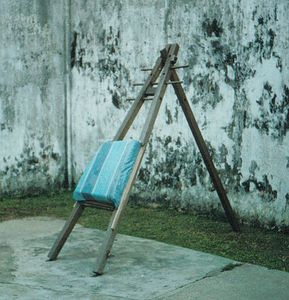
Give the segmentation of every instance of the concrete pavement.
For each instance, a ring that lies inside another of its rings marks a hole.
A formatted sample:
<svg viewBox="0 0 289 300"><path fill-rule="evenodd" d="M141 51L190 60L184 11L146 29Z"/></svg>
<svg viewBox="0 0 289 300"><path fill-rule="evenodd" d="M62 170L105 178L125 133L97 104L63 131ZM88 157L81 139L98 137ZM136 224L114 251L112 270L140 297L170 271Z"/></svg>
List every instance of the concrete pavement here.
<svg viewBox="0 0 289 300"><path fill-rule="evenodd" d="M136 300L149 299L196 299L201 300L220 299L224 300L231 299L268 299L289 300L289 273L273 270L258 266L236 262L225 258L145 239L118 235L113 250L113 255L109 260L104 275L99 277L91 277L99 246L103 236L103 232L96 229L87 228L77 225L64 247L57 261L47 262L47 254L59 231L64 224L63 220L48 218L38 217L18 220L13 220L0 223L0 299L96 299L103 300L126 299Z"/></svg>

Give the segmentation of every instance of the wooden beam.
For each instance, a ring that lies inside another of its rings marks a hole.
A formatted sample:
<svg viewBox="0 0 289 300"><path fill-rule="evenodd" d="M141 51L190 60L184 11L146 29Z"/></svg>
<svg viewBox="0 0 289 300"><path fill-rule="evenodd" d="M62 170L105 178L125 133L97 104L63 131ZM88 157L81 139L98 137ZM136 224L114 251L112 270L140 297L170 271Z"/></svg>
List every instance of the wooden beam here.
<svg viewBox="0 0 289 300"><path fill-rule="evenodd" d="M165 60L165 63L163 67L161 77L159 81L158 87L156 89L152 104L149 112L148 117L143 130L140 141L142 142L142 146L133 169L129 180L123 193L121 201L119 206L116 210L112 219L111 225L107 228L106 236L101 246L100 251L96 264L95 275L98 276L103 274L104 269L114 241L117 231L117 229L120 219L127 204L130 191L134 182L138 171L140 167L143 156L158 112L162 99L164 93L166 89L166 83L170 77L170 70L172 63L175 63L175 57L177 54L179 48L177 44L175 44L170 46L167 57L162 56L163 60Z"/></svg>
<svg viewBox="0 0 289 300"><path fill-rule="evenodd" d="M81 215L85 207L78 202L76 202L74 206L73 210L69 218L66 222L62 230L59 234L57 239L51 249L48 255L49 260L51 261L56 260L58 255L66 241L73 229L77 221Z"/></svg>
<svg viewBox="0 0 289 300"><path fill-rule="evenodd" d="M139 153L135 164L131 174L128 182L122 196L119 207L115 210L111 219L110 223L106 232L105 238L102 244L97 258L96 267L94 272L96 276L102 275L108 258L112 248L116 235L119 222L128 201L129 195L137 174L140 167L141 163L145 150L145 146L142 146Z"/></svg>
<svg viewBox="0 0 289 300"><path fill-rule="evenodd" d="M166 82L168 82L170 78L170 74L172 65L176 62L176 59L179 48L178 44L171 44L168 50L164 49L161 51L161 55L165 60L165 64L162 71L160 76L158 85L155 92L153 102L151 105L143 130L141 134L140 140L143 144L147 144L148 141L151 135L152 130L159 110L162 100L164 94L166 90L167 86ZM165 56L164 51L168 51Z"/></svg>
<svg viewBox="0 0 289 300"><path fill-rule="evenodd" d="M207 147L197 123L183 89L182 85L178 84L173 84L174 89L186 118L195 140L203 158L205 164L211 177L213 183L215 187L228 220L231 225L233 230L237 232L240 232L240 227L226 194L226 192L220 179L217 171L211 158ZM173 82L179 81L179 78L175 70L172 70L170 80Z"/></svg>
<svg viewBox="0 0 289 300"><path fill-rule="evenodd" d="M152 85L159 75L162 68L163 62L163 58L159 57L156 62L152 71L149 75L137 97L135 101L128 112L124 120L116 134L114 138L114 140L122 140L125 136L140 109L144 102L144 98L146 94L146 91L150 89Z"/></svg>

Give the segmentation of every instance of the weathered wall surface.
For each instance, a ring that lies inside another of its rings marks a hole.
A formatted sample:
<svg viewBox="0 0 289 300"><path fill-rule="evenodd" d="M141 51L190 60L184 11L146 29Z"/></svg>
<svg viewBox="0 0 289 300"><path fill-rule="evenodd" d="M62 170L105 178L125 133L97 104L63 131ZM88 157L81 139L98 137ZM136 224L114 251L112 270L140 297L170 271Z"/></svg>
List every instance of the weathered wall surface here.
<svg viewBox="0 0 289 300"><path fill-rule="evenodd" d="M99 145L104 140L112 138L130 105L125 99L138 93L138 89L131 86L135 82L142 82L145 75L139 71L139 66L151 66L158 55L158 50L171 42L178 42L181 48L179 62L190 64L190 68L179 72L199 124L233 205L241 217L268 224L289 225L289 157L288 153L289 145L288 131L289 125L289 28L288 24L289 4L288 0L276 1L221 1L185 1L139 1L135 0L125 1L72 1L71 50L72 75L71 80L71 146L73 179L77 181L83 169ZM220 210L220 204L182 113L171 88L169 87L136 186L138 196L148 201L161 201L170 205ZM136 138L144 119L143 114L130 133Z"/></svg>
<svg viewBox="0 0 289 300"><path fill-rule="evenodd" d="M67 180L77 182L85 166L101 142L113 137L131 104L126 98L135 96L139 90L132 83L144 81L146 74L139 71L141 66L151 66L166 43L178 42L181 48L179 62L191 65L188 69L180 70L180 75L197 119L233 205L239 215L247 219L267 224L289 225L289 140L288 136L289 120L289 28L288 24L289 4L288 0L260 1L214 1L116 0L106 1L80 0L47 1L35 0L14 1L2 0L0 12L0 62L0 195L30 193L63 187ZM186 208L195 207L212 210L221 210L217 196L172 89L169 87L154 130L135 189L138 199ZM146 106L128 136L138 138L147 108Z"/></svg>
<svg viewBox="0 0 289 300"><path fill-rule="evenodd" d="M63 1L11 0L1 0L0 7L0 34L1 38L0 51L0 60L1 64L0 71L0 196L5 195L36 193L63 186L65 171L65 134L64 117L65 113L64 46L64 27L65 7Z"/></svg>

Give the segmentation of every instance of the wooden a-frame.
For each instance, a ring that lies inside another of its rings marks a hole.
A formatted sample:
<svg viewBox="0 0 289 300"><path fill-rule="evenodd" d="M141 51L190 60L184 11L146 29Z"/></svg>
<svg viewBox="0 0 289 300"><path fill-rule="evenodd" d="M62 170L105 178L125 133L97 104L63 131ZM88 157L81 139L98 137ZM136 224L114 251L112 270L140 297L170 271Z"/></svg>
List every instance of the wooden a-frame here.
<svg viewBox="0 0 289 300"><path fill-rule="evenodd" d="M231 225L233 230L237 232L241 230L232 209L224 188L211 158L188 101L176 70L183 66L175 66L179 49L178 44L169 44L162 50L160 56L152 69L143 69L151 72L143 85L139 94L132 105L119 129L115 135L114 140L122 140L125 136L143 104L149 97L152 102L145 124L140 136L141 148L130 177L122 196L119 207L95 201L80 201L75 203L73 210L48 255L49 260L55 260L77 221L86 207L94 207L108 209L113 211L111 219L107 229L106 235L101 246L94 271L95 275L99 275L103 274L104 268L112 247L117 231L119 220L128 201L128 197L138 171L156 119L164 95L168 84L172 84L175 92L204 161L221 202L228 220Z"/></svg>

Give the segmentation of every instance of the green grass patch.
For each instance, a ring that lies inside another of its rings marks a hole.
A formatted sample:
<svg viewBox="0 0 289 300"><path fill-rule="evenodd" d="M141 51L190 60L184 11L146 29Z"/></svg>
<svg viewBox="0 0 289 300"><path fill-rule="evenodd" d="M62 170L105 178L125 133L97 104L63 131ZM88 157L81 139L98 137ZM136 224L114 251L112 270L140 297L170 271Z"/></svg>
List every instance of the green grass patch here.
<svg viewBox="0 0 289 300"><path fill-rule="evenodd" d="M226 257L239 261L262 265L271 268L278 269L284 271L289 271L289 236L284 233L257 228L243 225L241 233L234 233L228 223L192 212L188 213L183 213L173 210L158 208L149 208L128 206L121 221L119 229L120 233L139 237L153 239L167 243L202 251ZM73 203L70 193L65 192L60 194L55 195L26 198L10 198L0 200L0 221L31 216L51 216L66 219L69 215L72 209ZM93 227L101 229L106 229L111 213L105 210L93 209L86 209L83 215L80 219L80 224L87 227Z"/></svg>

